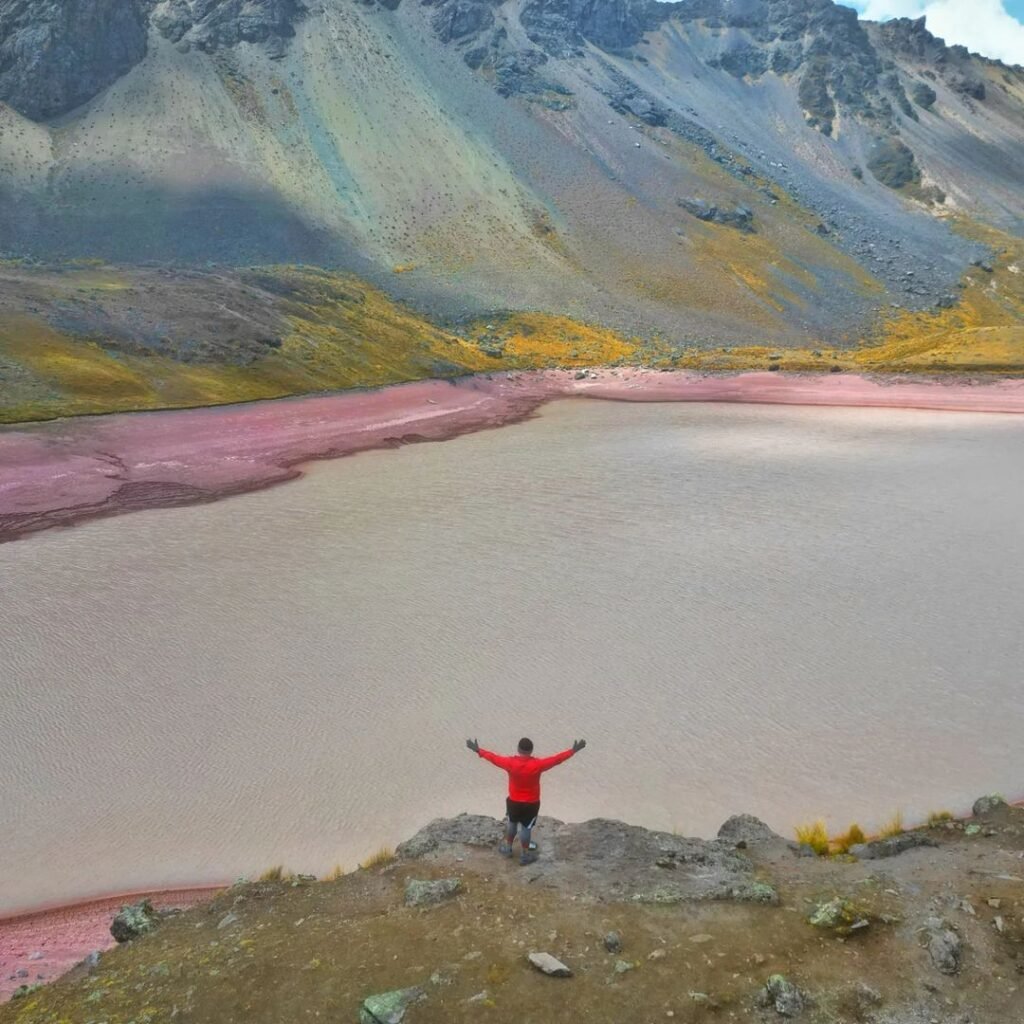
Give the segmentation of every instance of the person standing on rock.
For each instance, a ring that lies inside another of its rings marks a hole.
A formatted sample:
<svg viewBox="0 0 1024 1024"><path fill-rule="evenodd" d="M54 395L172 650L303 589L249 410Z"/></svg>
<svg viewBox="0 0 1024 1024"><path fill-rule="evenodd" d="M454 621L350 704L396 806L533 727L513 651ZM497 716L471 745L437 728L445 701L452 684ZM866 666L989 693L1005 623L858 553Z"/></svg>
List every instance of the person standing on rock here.
<svg viewBox="0 0 1024 1024"><path fill-rule="evenodd" d="M542 773L567 760L586 746L586 740L575 740L571 748L546 758L533 757L533 742L524 736L519 742L516 756L502 756L480 747L476 739L466 740L466 746L480 757L508 772L509 783L506 804L506 834L499 848L502 854L511 858L518 828L521 850L520 864L526 865L536 860L538 855L531 849L531 832L536 822L540 807L540 777Z"/></svg>

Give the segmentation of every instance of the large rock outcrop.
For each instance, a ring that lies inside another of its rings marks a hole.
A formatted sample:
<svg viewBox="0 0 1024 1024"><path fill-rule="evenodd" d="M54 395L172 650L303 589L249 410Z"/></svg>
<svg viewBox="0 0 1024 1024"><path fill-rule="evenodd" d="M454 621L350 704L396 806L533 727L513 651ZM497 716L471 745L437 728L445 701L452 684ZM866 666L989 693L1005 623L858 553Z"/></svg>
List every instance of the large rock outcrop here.
<svg viewBox="0 0 1024 1024"><path fill-rule="evenodd" d="M137 0L6 0L0 6L0 99L28 118L40 120L64 114L88 100L122 76L145 56L147 48L147 13Z"/></svg>
<svg viewBox="0 0 1024 1024"><path fill-rule="evenodd" d="M294 23L307 11L301 0L162 0L154 14L153 21L162 34L173 41L208 51L229 47L245 42L266 44L270 57L283 56L286 41L294 35Z"/></svg>
<svg viewBox="0 0 1024 1024"><path fill-rule="evenodd" d="M758 878L753 864L730 839L706 840L653 831L616 821L600 819L574 824L541 818L543 841L542 868L546 885L591 898L661 904L714 900L773 904L779 899L773 887ZM444 860L464 847L494 847L502 833L502 823L486 816L463 814L453 819L437 819L397 848L401 860ZM749 817L743 820L760 835L771 834L766 826ZM519 876L529 883L530 871Z"/></svg>

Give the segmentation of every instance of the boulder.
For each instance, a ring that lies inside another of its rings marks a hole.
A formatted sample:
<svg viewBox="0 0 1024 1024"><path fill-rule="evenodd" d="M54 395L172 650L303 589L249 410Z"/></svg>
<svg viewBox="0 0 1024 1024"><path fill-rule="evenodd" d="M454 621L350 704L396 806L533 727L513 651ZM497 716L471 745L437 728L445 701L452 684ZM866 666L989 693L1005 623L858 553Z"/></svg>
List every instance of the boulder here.
<svg viewBox="0 0 1024 1024"><path fill-rule="evenodd" d="M406 883L404 901L406 906L410 907L436 905L455 895L461 887L461 881L457 878L447 878L435 880L428 880L408 879Z"/></svg>
<svg viewBox="0 0 1024 1024"><path fill-rule="evenodd" d="M932 962L936 969L947 975L955 975L960 971L963 957L963 945L959 935L942 921L930 924L928 932L928 951Z"/></svg>
<svg viewBox="0 0 1024 1024"><path fill-rule="evenodd" d="M754 214L749 208L742 206L728 207L716 205L698 197L683 197L676 200L677 204L699 220L733 228L745 233L754 233Z"/></svg>
<svg viewBox="0 0 1024 1024"><path fill-rule="evenodd" d="M159 924L161 919L159 914L153 907L150 901L146 899L138 903L123 907L111 922L110 932L114 939L119 943L127 942L151 931Z"/></svg>
<svg viewBox="0 0 1024 1024"><path fill-rule="evenodd" d="M880 859L895 856L911 849L923 847L937 847L937 843L931 836L919 831L909 831L889 838L874 840L868 843L856 844L850 847L849 853L859 859Z"/></svg>
<svg viewBox="0 0 1024 1024"><path fill-rule="evenodd" d="M867 163L868 168L879 182L893 189L899 189L909 184L920 183L921 173L914 154L900 139L893 137L885 137L876 140Z"/></svg>
<svg viewBox="0 0 1024 1024"><path fill-rule="evenodd" d="M414 859L422 857L446 846L468 845L478 847L489 847L497 845L503 826L496 819L481 815L461 814L454 819L436 819L423 828L410 839L398 845L396 852L398 859Z"/></svg>
<svg viewBox="0 0 1024 1024"><path fill-rule="evenodd" d="M401 1024L410 1005L425 998L425 992L420 987L411 987L369 996L364 1000L360 1010L360 1024Z"/></svg>
<svg viewBox="0 0 1024 1024"><path fill-rule="evenodd" d="M789 1018L794 1018L803 1012L805 1003L804 996L800 989L782 974L775 974L769 977L759 996L758 1003L762 1008L773 1009L778 1015Z"/></svg>
<svg viewBox="0 0 1024 1024"><path fill-rule="evenodd" d="M931 110L937 99L937 95L934 89L922 82L919 82L914 85L912 92L913 100L921 107L926 110Z"/></svg>
<svg viewBox="0 0 1024 1024"><path fill-rule="evenodd" d="M837 897L829 901L819 904L809 916L808 921L814 927L835 932L844 935L861 930L869 925L869 920L853 903L841 897Z"/></svg>
<svg viewBox="0 0 1024 1024"><path fill-rule="evenodd" d="M733 815L725 821L718 831L718 838L736 845L742 842L749 844L782 841L782 837L777 834L764 822L750 814Z"/></svg>
<svg viewBox="0 0 1024 1024"><path fill-rule="evenodd" d="M996 794L992 794L981 797L973 803L972 811L973 817L980 817L1009 806L1002 796Z"/></svg>
<svg viewBox="0 0 1024 1024"><path fill-rule="evenodd" d="M553 956L545 952L531 952L528 956L528 960L533 967L542 973L551 977L557 977L564 978L573 976L570 968Z"/></svg>
<svg viewBox="0 0 1024 1024"><path fill-rule="evenodd" d="M621 951L622 946L621 937L617 931L610 931L604 937L603 941L605 949L610 953L617 953Z"/></svg>

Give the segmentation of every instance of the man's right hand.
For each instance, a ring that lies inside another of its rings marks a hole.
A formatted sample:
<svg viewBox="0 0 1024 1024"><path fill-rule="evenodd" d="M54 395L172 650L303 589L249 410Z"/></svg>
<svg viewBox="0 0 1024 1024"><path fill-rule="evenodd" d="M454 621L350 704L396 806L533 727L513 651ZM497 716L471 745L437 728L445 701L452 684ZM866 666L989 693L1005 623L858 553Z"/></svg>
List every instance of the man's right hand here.
<svg viewBox="0 0 1024 1024"><path fill-rule="evenodd" d="M479 745L477 739L466 739L466 745L468 749L475 753L479 753Z"/></svg>
<svg viewBox="0 0 1024 1024"><path fill-rule="evenodd" d="M585 748L587 744L585 739L577 739L579 740L574 740L572 748L574 754Z"/></svg>

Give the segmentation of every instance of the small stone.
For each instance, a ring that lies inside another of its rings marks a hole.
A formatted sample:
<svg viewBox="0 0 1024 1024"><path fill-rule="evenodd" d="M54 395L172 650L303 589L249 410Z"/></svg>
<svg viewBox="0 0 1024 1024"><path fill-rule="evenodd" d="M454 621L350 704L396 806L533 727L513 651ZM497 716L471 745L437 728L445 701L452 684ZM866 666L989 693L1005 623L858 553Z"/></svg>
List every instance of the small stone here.
<svg viewBox="0 0 1024 1024"><path fill-rule="evenodd" d="M664 958L666 955L665 949L654 949L648 956L647 960L652 961Z"/></svg>
<svg viewBox="0 0 1024 1024"><path fill-rule="evenodd" d="M455 895L461 887L461 882L457 877L437 880L424 880L410 879L406 882L404 902L406 906L426 906L438 904Z"/></svg>
<svg viewBox="0 0 1024 1024"><path fill-rule="evenodd" d="M604 937L603 941L605 949L610 953L618 953L622 947L621 937L617 931L610 931Z"/></svg>
<svg viewBox="0 0 1024 1024"><path fill-rule="evenodd" d="M490 996L487 990L484 990L470 997L466 1001L467 1004L474 1004L483 1003L489 1000Z"/></svg>
<svg viewBox="0 0 1024 1024"><path fill-rule="evenodd" d="M620 959L616 961L614 968L616 974L623 974L635 969L636 965L632 963Z"/></svg>
<svg viewBox="0 0 1024 1024"><path fill-rule="evenodd" d="M848 927L858 919L855 909L848 901L839 897L818 905L807 919L811 925L818 928L841 930Z"/></svg>
<svg viewBox="0 0 1024 1024"><path fill-rule="evenodd" d="M235 913L229 912L218 922L217 927L218 930L222 930L238 922L239 918Z"/></svg>
<svg viewBox="0 0 1024 1024"><path fill-rule="evenodd" d="M928 945L929 954L934 965L942 974L953 975L959 972L962 961L962 942L959 936L949 928L942 928L932 931Z"/></svg>
<svg viewBox="0 0 1024 1024"><path fill-rule="evenodd" d="M690 990L688 993L689 998L695 1003L706 1007L713 1010L719 1008L719 1004L710 996L706 993L697 991Z"/></svg>
<svg viewBox="0 0 1024 1024"><path fill-rule="evenodd" d="M870 1009L880 1006L883 1001L881 993L862 981L858 981L848 989L848 1001L859 1015L865 1015Z"/></svg>
<svg viewBox="0 0 1024 1024"><path fill-rule="evenodd" d="M364 1000L360 1012L360 1024L401 1024L409 1006L426 997L421 987L412 987L369 996Z"/></svg>
<svg viewBox="0 0 1024 1024"><path fill-rule="evenodd" d="M993 924L996 930L1001 934L1003 934L1005 930L1005 925L1003 917L999 915L994 916Z"/></svg>
<svg viewBox="0 0 1024 1024"><path fill-rule="evenodd" d="M550 954L543 952L538 953L534 952L528 955L528 960L534 968L548 976L564 978L572 976L572 971L566 965Z"/></svg>
<svg viewBox="0 0 1024 1024"><path fill-rule="evenodd" d="M151 931L160 923L160 917L148 899L135 904L123 907L111 922L110 930L111 934L118 943L127 942Z"/></svg>
<svg viewBox="0 0 1024 1024"><path fill-rule="evenodd" d="M696 944L702 944L713 941L713 936L706 933L700 933L690 937L689 942Z"/></svg>
<svg viewBox="0 0 1024 1024"><path fill-rule="evenodd" d="M1005 799L1000 795L996 794L992 794L981 797L973 804L972 811L973 817L978 817L989 814L1007 806Z"/></svg>
<svg viewBox="0 0 1024 1024"><path fill-rule="evenodd" d="M29 954L28 959L30 961L36 961L42 959L44 955L42 952L37 951ZM991 900L990 903L991 906Z"/></svg>
<svg viewBox="0 0 1024 1024"><path fill-rule="evenodd" d="M764 1007L774 1009L778 1015L790 1018L798 1016L804 1010L804 1000L803 993L782 974L771 975L764 987L759 1001Z"/></svg>
<svg viewBox="0 0 1024 1024"><path fill-rule="evenodd" d="M987 901L988 906L994 909L1000 909L1001 905L1001 899L997 898L989 898Z"/></svg>
<svg viewBox="0 0 1024 1024"><path fill-rule="evenodd" d="M964 828L965 835L972 836L978 835L981 831L981 827L976 824L969 824Z"/></svg>

